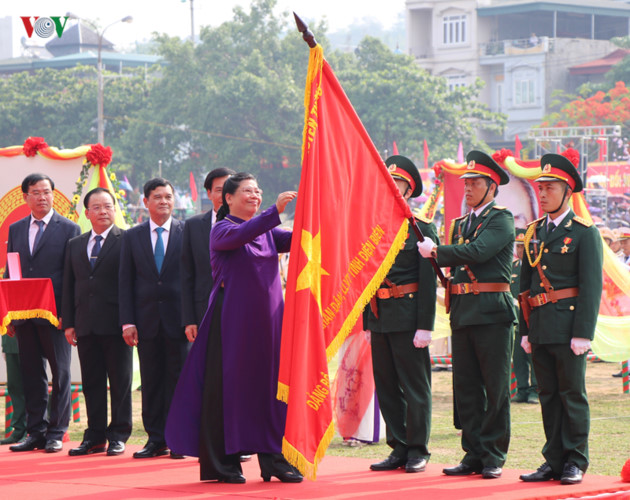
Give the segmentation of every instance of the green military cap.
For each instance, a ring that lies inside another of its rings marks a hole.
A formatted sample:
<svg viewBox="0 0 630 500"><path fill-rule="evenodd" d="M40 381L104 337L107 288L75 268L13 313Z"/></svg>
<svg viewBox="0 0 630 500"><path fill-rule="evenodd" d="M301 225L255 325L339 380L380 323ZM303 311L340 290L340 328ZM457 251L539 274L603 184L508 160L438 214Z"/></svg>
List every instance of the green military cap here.
<svg viewBox="0 0 630 500"><path fill-rule="evenodd" d="M574 193L582 191L583 187L582 180L577 170L580 158L579 154L576 150L569 148L562 154L558 154L550 153L543 156L540 161L542 172L535 180L537 182L563 181L567 183Z"/></svg>
<svg viewBox="0 0 630 500"><path fill-rule="evenodd" d="M412 191L411 198L414 198L420 196L423 190L423 184L418 169L412 161L406 157L401 155L393 155L386 159L385 163L392 177L402 179L408 182Z"/></svg>
<svg viewBox="0 0 630 500"><path fill-rule="evenodd" d="M526 230L522 228L515 228L515 240L516 244L524 244L525 234L526 234Z"/></svg>
<svg viewBox="0 0 630 500"><path fill-rule="evenodd" d="M509 183L509 178L506 172L488 155L480 151L473 150L468 153L466 157L467 164L466 171L467 172L459 177L463 179L470 178L487 177L494 181L498 185L503 185Z"/></svg>

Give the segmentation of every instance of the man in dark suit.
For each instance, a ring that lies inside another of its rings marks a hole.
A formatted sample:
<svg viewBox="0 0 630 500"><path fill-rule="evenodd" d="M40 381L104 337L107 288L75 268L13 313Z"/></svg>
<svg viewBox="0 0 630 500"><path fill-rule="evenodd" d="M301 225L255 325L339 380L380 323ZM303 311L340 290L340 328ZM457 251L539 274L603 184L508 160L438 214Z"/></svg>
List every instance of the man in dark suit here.
<svg viewBox="0 0 630 500"><path fill-rule="evenodd" d="M30 451L44 448L48 453L62 451L62 439L68 427L71 413L71 388L70 371L71 351L62 331L43 319L36 319L14 322L18 343L26 405L28 437L23 442L10 447L11 451ZM53 286L57 310L61 312L63 269L67 242L81 232L79 226L59 214L53 209L54 191L54 182L45 174L31 174L22 181L23 198L31 211L30 215L10 225L7 252L19 252L23 278L50 278ZM48 395L48 380L44 357L48 360L52 376L52 391L50 397L50 407L47 415ZM63 324L60 317L60 329Z"/></svg>
<svg viewBox="0 0 630 500"><path fill-rule="evenodd" d="M582 190L582 180L576 168L579 163L579 153L569 148L563 155L547 154L541 158L542 173L538 178L541 207L547 215L529 224L525 239L525 257L522 264L520 290L528 295L527 299L522 298L520 329L522 349L531 353L539 391L546 442L542 450L545 461L534 473L521 475L520 479L526 482L536 482L560 479L561 484L580 484L589 464L588 445L590 415L585 383L586 355L594 336L602 293L602 240L597 229L589 222L576 215L569 206L571 195ZM526 322L527 304L531 311Z"/></svg>
<svg viewBox="0 0 630 500"><path fill-rule="evenodd" d="M128 345L138 347L142 388L142 415L144 427L148 435L148 441L143 449L133 454L134 458L147 458L168 454L164 436L164 427L173 393L187 353L188 346L181 322L181 249L184 224L172 218L174 203L174 191L170 182L161 178L153 178L145 184L143 201L149 213L150 220L128 230L123 236L119 277L120 322L123 329L123 338ZM181 455L171 453L171 458L181 458Z"/></svg>
<svg viewBox="0 0 630 500"><path fill-rule="evenodd" d="M235 173L232 169L223 167L212 170L206 177L204 184L208 197L212 203L212 208L207 213L194 216L187 220L183 231L181 279L182 323L185 328L186 337L191 343L196 337L198 327L207 309L209 297L213 282L211 273L209 247L209 236L211 228L216 219L216 213L222 204L222 191L223 185L229 176Z"/></svg>
<svg viewBox="0 0 630 500"><path fill-rule="evenodd" d="M490 156L478 151L471 151L467 156L468 165L464 175L466 203L471 212L452 221L448 245L435 246L429 238L417 245L423 257L433 256L441 267L451 266L452 283L450 287L451 301L450 323L452 332L454 391L457 408L462 428L462 447L466 454L459 465L443 469L443 473L450 476L481 474L484 479L493 479L501 476L507 453L510 437L510 382L513 341L512 325L516 317L510 286L514 238L514 217L505 207L497 206L494 200L498 192L498 186L509 183L509 176Z"/></svg>
<svg viewBox="0 0 630 500"><path fill-rule="evenodd" d="M87 410L88 426L79 447L70 450L68 455L75 456L104 452L108 440L107 455L122 455L132 428L131 387L132 379L132 347L128 346L120 335L118 297L118 273L120 261L120 250L123 231L114 225L115 211L115 201L113 195L106 189L98 187L88 192L84 198L85 214L92 225L92 230L70 240L68 244L64 269L63 296L63 314L66 339L71 346L77 346L81 366L82 384ZM111 422L107 426L107 395L108 379L110 388L111 410Z"/></svg>
<svg viewBox="0 0 630 500"><path fill-rule="evenodd" d="M371 465L371 470L382 471L404 468L407 473L423 472L430 457L428 446L431 424L431 362L428 347L431 341L436 309L436 275L430 262L418 255L416 244L418 240L413 230L409 227L407 238L385 279L370 303L364 323L364 328L370 331L374 379L378 400L386 425L388 445L392 448L392 452L385 460ZM394 154L385 161L404 200L421 195L423 186L417 167L406 157ZM426 219L419 219L417 223L425 236L437 240L437 232L434 224Z"/></svg>

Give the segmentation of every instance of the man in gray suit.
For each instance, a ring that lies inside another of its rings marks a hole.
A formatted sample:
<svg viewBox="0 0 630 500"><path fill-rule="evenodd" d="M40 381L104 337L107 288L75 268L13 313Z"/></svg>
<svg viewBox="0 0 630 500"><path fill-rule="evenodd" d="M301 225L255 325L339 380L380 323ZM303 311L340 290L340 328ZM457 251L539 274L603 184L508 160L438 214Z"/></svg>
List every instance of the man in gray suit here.
<svg viewBox="0 0 630 500"><path fill-rule="evenodd" d="M50 324L47 320L37 318L26 320L14 321L9 333L14 332L17 337L26 405L28 437L22 442L10 447L11 452L30 451L43 448L49 453L62 451L62 438L68 428L71 411L71 391L70 368L71 352L62 330L62 321L59 317L59 329ZM59 214L53 209L54 183L47 175L35 173L26 177L21 185L24 201L32 211L30 215L10 225L7 252L19 252L23 278L50 278L53 286L57 311L61 311L63 269L67 242L81 232L79 226ZM48 360L52 376L52 387L49 412L48 381L44 359Z"/></svg>

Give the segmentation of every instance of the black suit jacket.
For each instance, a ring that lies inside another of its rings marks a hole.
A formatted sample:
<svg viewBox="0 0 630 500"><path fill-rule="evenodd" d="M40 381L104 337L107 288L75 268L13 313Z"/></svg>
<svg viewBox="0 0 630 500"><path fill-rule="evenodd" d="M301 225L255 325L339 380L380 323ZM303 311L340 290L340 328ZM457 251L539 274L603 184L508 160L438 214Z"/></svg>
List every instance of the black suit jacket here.
<svg viewBox="0 0 630 500"><path fill-rule="evenodd" d="M30 215L12 224L9 229L7 252L18 252L20 256L21 269L23 278L50 278L53 286L58 316L62 313L62 306L63 272L67 242L72 238L80 234L80 227L65 217L61 216L55 211L47 226L33 255L31 256L29 245L29 227L31 219Z"/></svg>
<svg viewBox="0 0 630 500"><path fill-rule="evenodd" d="M166 252L160 273L158 273L155 263L151 240L149 220L126 231L122 239L119 277L120 325L133 324L137 326L139 339L156 337L161 322L167 335L172 338L184 337L184 330L181 324L181 280L180 275L182 238L184 223L173 218Z"/></svg>
<svg viewBox="0 0 630 500"><path fill-rule="evenodd" d="M182 326L193 324L199 325L206 311L213 282L211 272L209 244L209 237L212 224L212 210L206 213L197 215L187 220L183 232L181 280L182 316Z"/></svg>
<svg viewBox="0 0 630 500"><path fill-rule="evenodd" d="M103 243L94 267L91 266L87 252L87 247L91 231L69 240L66 252L63 287L63 328L75 327L77 337L91 334L102 335L121 335L118 321L119 317L118 294L118 273L120 261L120 251L123 231L114 225Z"/></svg>

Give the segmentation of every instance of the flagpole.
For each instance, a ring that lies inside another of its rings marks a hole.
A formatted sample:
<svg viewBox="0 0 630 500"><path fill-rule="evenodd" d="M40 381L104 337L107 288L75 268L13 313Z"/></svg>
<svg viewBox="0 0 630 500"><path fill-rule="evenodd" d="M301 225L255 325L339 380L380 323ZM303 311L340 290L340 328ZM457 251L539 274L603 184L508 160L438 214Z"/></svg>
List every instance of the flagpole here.
<svg viewBox="0 0 630 500"><path fill-rule="evenodd" d="M314 48L317 44L313 33L308 29L308 25L294 12L293 12L298 31L302 33L304 41L307 43L310 48Z"/></svg>

